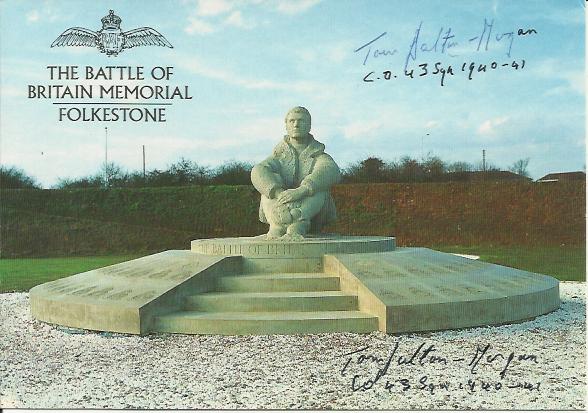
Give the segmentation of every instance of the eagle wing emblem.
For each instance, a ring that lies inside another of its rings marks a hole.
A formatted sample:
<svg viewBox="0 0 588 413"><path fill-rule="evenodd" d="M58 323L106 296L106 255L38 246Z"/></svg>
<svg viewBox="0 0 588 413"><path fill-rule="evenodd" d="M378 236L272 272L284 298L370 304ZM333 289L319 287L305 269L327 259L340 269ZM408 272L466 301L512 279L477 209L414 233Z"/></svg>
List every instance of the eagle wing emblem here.
<svg viewBox="0 0 588 413"><path fill-rule="evenodd" d="M122 48L130 48L140 46L160 46L172 48L173 47L164 36L154 29L149 27L142 27L140 28L134 29L123 33L124 41Z"/></svg>
<svg viewBox="0 0 588 413"><path fill-rule="evenodd" d="M93 47L97 46L99 38L98 37L98 33L88 29L77 27L72 27L63 32L51 45L51 47L58 46L88 46Z"/></svg>

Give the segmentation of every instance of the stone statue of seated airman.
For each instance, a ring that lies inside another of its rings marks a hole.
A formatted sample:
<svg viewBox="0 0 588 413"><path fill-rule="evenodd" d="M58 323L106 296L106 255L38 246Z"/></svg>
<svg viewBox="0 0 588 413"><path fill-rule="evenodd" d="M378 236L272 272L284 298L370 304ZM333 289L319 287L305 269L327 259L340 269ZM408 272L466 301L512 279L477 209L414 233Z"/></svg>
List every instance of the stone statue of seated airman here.
<svg viewBox="0 0 588 413"><path fill-rule="evenodd" d="M251 177L253 185L261 194L259 214L260 221L269 224L267 239L303 239L306 234L319 232L322 226L336 220L336 208L330 192L330 187L340 181L340 170L332 158L324 151L325 145L319 142L309 133L311 128L311 115L305 107L295 107L288 112L285 119L287 134L284 138L274 149L272 155L252 168Z"/></svg>

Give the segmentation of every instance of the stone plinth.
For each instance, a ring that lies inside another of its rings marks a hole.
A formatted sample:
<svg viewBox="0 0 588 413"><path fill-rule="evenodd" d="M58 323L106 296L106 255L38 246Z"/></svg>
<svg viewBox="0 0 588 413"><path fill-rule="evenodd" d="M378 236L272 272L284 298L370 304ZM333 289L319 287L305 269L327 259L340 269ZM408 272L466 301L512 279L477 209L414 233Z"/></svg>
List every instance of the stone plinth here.
<svg viewBox="0 0 588 413"><path fill-rule="evenodd" d="M42 321L89 329L144 334L152 332L165 332L191 334L289 334L347 331L361 333L377 330L392 333L428 331L519 322L553 311L559 306L559 282L551 277L469 259L424 248L396 248L393 237L348 237L327 236L299 241L268 241L260 237L194 240L191 251L170 251L80 274L34 287L30 293L32 314Z"/></svg>
<svg viewBox="0 0 588 413"><path fill-rule="evenodd" d="M251 258L321 258L326 254L342 254L373 253L391 251L395 250L395 238L389 237L333 236L309 237L301 241L266 240L265 236L253 237L206 239L194 240L191 244L191 250L199 254L228 256L235 255Z"/></svg>

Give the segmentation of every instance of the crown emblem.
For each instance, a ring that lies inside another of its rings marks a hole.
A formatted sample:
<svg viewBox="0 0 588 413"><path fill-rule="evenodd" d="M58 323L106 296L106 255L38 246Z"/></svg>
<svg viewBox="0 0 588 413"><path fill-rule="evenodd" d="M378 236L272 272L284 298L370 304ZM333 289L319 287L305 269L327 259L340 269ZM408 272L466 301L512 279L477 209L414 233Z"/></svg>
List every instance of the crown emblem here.
<svg viewBox="0 0 588 413"><path fill-rule="evenodd" d="M125 49L142 46L158 46L174 48L163 35L156 30L150 27L141 27L123 32L120 28L122 19L111 10L108 15L101 19L102 25L102 30L95 31L81 27L72 27L63 32L51 45L51 47L60 46L81 46L96 47L100 52L104 53L108 56L116 56Z"/></svg>
<svg viewBox="0 0 588 413"><path fill-rule="evenodd" d="M101 20L103 29L119 29L122 20L119 16L115 15L113 10L110 10L108 15L102 18Z"/></svg>

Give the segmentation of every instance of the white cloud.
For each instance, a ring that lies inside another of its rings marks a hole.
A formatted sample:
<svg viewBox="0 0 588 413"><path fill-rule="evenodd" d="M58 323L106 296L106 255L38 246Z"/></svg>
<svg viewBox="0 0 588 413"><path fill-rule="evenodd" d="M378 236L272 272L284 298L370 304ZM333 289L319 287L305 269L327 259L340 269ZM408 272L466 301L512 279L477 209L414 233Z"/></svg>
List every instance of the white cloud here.
<svg viewBox="0 0 588 413"><path fill-rule="evenodd" d="M319 86L311 82L306 81L280 82L262 79L248 78L223 69L212 68L203 63L199 60L195 58L187 58L185 59L178 59L178 65L191 72L202 76L218 80L233 85L243 87L247 89L268 90L283 90L291 92L312 92L320 88Z"/></svg>
<svg viewBox="0 0 588 413"><path fill-rule="evenodd" d="M294 15L303 13L323 0L231 0L197 0L196 6L189 16L185 32L189 34L210 34L218 31L224 26L230 26L245 29L251 29L258 26L258 22L250 16L246 18L243 10L246 9L249 14L256 14L248 12L259 11L271 11L289 15ZM342 60L342 55L339 50L331 58ZM187 2L192 8L194 3Z"/></svg>
<svg viewBox="0 0 588 413"><path fill-rule="evenodd" d="M29 11L25 16L27 23L37 23L41 21L47 21L52 22L63 19L63 13L61 13L59 8L55 2L50 0L46 0L42 2L36 2L40 7Z"/></svg>
<svg viewBox="0 0 588 413"><path fill-rule="evenodd" d="M483 122L479 127L477 131L479 135L491 135L496 132L496 128L506 123L510 119L507 117L497 117L499 118L489 119Z"/></svg>
<svg viewBox="0 0 588 413"><path fill-rule="evenodd" d="M585 25L585 9L581 6L583 6L584 1L577 0L577 4L575 5L570 4L566 6L561 5L556 2L552 3L553 8L539 7L535 7L535 13L526 16L529 21L546 20L549 22L564 26L577 25Z"/></svg>
<svg viewBox="0 0 588 413"><path fill-rule="evenodd" d="M199 0L197 6L196 13L200 16L215 16L226 13L232 10L236 3L225 0Z"/></svg>
<svg viewBox="0 0 588 413"><path fill-rule="evenodd" d="M238 10L233 12L225 19L224 23L227 25L247 29L252 29L257 25L252 21L246 21L243 17L241 12Z"/></svg>
<svg viewBox="0 0 588 413"><path fill-rule="evenodd" d="M331 62L335 63L339 63L343 62L346 58L350 56L350 51L353 50L352 47L346 44L339 44L328 48L327 53L327 57Z"/></svg>
<svg viewBox="0 0 588 413"><path fill-rule="evenodd" d="M196 9L191 16L188 17L188 25L184 28L187 34L205 35L214 33L220 30L224 26L230 26L248 29L255 27L255 24L251 21L246 21L243 16L240 10L234 10L236 6L244 4L241 2L231 1L225 0L197 0ZM218 17L228 14L221 22Z"/></svg>
<svg viewBox="0 0 588 413"><path fill-rule="evenodd" d="M347 58L353 54L353 46L348 43L339 42L330 44L310 45L304 49L296 50L296 54L298 59L306 63L342 63Z"/></svg>
<svg viewBox="0 0 588 413"><path fill-rule="evenodd" d="M26 18L28 22L34 23L40 20L40 14L38 10L35 9L26 14Z"/></svg>
<svg viewBox="0 0 588 413"><path fill-rule="evenodd" d="M531 73L538 77L551 80L554 79L565 82L565 84L560 86L555 87L547 91L546 94L549 95L568 93L576 93L581 95L585 95L585 73L581 70L562 70L560 62L556 59L549 58L537 63L534 68L530 70ZM575 62L570 62L569 67L584 67L584 63L580 61Z"/></svg>
<svg viewBox="0 0 588 413"><path fill-rule="evenodd" d="M308 63L309 62L315 62L317 59L318 54L314 51L309 49L304 49L300 50L296 50L296 53L299 58L303 61Z"/></svg>
<svg viewBox="0 0 588 413"><path fill-rule="evenodd" d="M351 123L341 128L343 135L346 139L353 140L357 140L364 139L368 137L379 130L383 125L382 121L376 120L372 120L368 121L360 120Z"/></svg>
<svg viewBox="0 0 588 413"><path fill-rule="evenodd" d="M436 128L440 126L440 123L437 121L431 120L432 121L428 121L425 125L425 128L428 129L432 129Z"/></svg>
<svg viewBox="0 0 588 413"><path fill-rule="evenodd" d="M246 147L250 147L258 149L259 142L267 142L262 145L262 148L269 153L272 143L277 143L281 137L284 129L284 120L282 116L269 118L255 117L253 120L233 125L229 129L222 132L223 136L218 136L213 139L206 139L206 147L209 151L213 150L230 149L235 153L244 151ZM201 151L202 146L200 142L198 146Z"/></svg>
<svg viewBox="0 0 588 413"><path fill-rule="evenodd" d="M185 32L189 34L210 34L215 32L216 28L212 25L204 20L193 17L188 17L189 24L185 27Z"/></svg>
<svg viewBox="0 0 588 413"><path fill-rule="evenodd" d="M573 91L579 94L585 94L585 79L586 81L585 72L578 70L576 71L570 71L562 73L562 77L567 80L569 88Z"/></svg>
<svg viewBox="0 0 588 413"><path fill-rule="evenodd" d="M322 0L279 0L277 4L276 10L282 13L292 15L302 13L306 11L319 3Z"/></svg>
<svg viewBox="0 0 588 413"><path fill-rule="evenodd" d="M4 83L0 87L0 96L3 98L19 98L19 97L23 98L27 96L27 88L22 88L22 89L13 85L8 85Z"/></svg>
<svg viewBox="0 0 588 413"><path fill-rule="evenodd" d="M29 83L38 82L46 82L49 78L49 74L46 68L47 62L40 60L30 58L10 57L4 54L0 60L0 71L2 74L3 82L10 80L15 82L20 81Z"/></svg>
<svg viewBox="0 0 588 413"><path fill-rule="evenodd" d="M146 147L147 169L157 168L162 169L175 162L182 156L195 161L202 165L213 166L220 164L230 159L249 161L255 159L259 160L271 153L271 149L280 139L284 130L283 117L257 117L257 116L243 122L228 123L219 128L213 127L199 132L198 137L190 136L157 134L153 132L141 136L141 143ZM140 168L140 153L135 132L126 132L119 135L109 143L109 159L132 171ZM93 153L103 153L103 149L98 145Z"/></svg>

